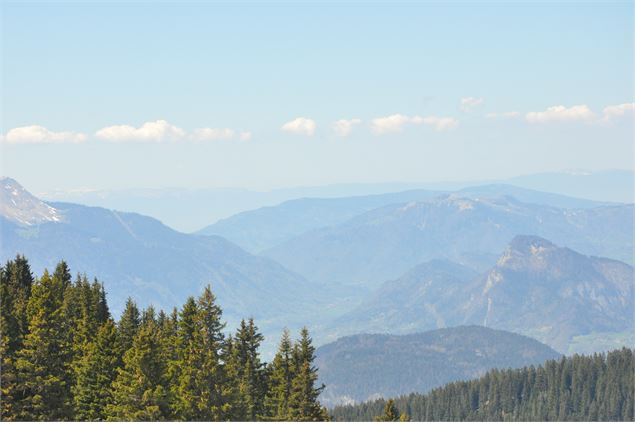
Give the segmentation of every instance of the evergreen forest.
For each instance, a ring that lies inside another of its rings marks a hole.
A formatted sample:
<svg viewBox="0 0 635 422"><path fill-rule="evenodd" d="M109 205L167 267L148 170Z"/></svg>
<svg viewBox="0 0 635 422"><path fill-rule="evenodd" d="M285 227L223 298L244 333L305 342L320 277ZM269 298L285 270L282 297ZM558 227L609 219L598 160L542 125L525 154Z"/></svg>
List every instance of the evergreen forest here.
<svg viewBox="0 0 635 422"><path fill-rule="evenodd" d="M258 349L264 338L253 320L243 320L234 334L226 334L221 310L209 285L198 298L191 297L179 308L168 313L151 307L141 310L130 298L117 322L109 312L104 286L97 280L91 281L83 274L73 278L67 263L59 262L52 273L45 270L39 278L34 278L26 257L18 256L0 268L1 326L1 420L324 420L329 416L317 399L323 387L317 385L318 372L313 364L315 349L307 329L301 330L299 338L294 342L287 330L282 333L278 352L269 364L262 360Z"/></svg>

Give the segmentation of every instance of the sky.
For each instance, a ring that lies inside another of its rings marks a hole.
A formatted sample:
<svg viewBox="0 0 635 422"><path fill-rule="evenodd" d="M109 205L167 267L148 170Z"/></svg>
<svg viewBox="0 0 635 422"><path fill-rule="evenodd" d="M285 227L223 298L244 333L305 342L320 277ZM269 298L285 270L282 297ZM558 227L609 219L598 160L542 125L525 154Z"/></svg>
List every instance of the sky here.
<svg viewBox="0 0 635 422"><path fill-rule="evenodd" d="M2 52L0 146L2 175L16 178L31 190L114 189L141 187L235 187L264 190L283 187L343 183L418 182L494 179L547 171L633 169L633 2L302 2L171 2L2 2Z"/></svg>

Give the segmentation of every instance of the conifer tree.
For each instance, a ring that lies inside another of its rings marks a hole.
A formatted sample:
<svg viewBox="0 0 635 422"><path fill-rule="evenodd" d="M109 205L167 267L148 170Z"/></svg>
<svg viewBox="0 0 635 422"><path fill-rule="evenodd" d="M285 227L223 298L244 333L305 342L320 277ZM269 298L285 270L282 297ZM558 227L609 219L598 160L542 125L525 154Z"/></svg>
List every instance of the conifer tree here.
<svg viewBox="0 0 635 422"><path fill-rule="evenodd" d="M140 312L135 302L129 297L126 302L124 310L117 325L117 345L118 353L121 358L122 359L126 351L132 347L133 341L138 331L141 322L140 317ZM120 365L123 363L120 360Z"/></svg>
<svg viewBox="0 0 635 422"><path fill-rule="evenodd" d="M199 399L196 389L195 380L195 373L200 369L198 363L195 358L196 350L195 337L197 328L196 325L196 316L198 312L197 304L193 297L189 297L183 307L179 316L176 333L176 360L171 362L172 394L175 400L173 404L174 412L177 418L188 420L196 419L196 404Z"/></svg>
<svg viewBox="0 0 635 422"><path fill-rule="evenodd" d="M400 420L400 414L397 408L393 399L389 399L386 404L384 408L384 412L381 418L381 421L388 422L396 422Z"/></svg>
<svg viewBox="0 0 635 422"><path fill-rule="evenodd" d="M54 276L45 271L41 278L34 284L31 297L28 303L29 331L24 340L23 348L18 351L15 367L17 372L17 381L25 397L16 404L16 414L19 419L62 419L72 417L71 408L70 386L66 382L68 371L68 344L65 344L66 335L62 311L63 294L68 273L61 266Z"/></svg>
<svg viewBox="0 0 635 422"><path fill-rule="evenodd" d="M28 261L22 256L18 255L13 261L8 261L5 266L0 268L0 395L0 417L3 421L17 418L15 404L24 398L17 380L17 375L15 367L16 352L22 347L24 339L28 331L28 323L27 306L31 293L33 278Z"/></svg>
<svg viewBox="0 0 635 422"><path fill-rule="evenodd" d="M289 401L290 418L294 420L320 420L324 418L324 412L317 398L325 386L315 387L318 377L316 368L313 364L315 357L315 348L312 344L312 340L307 329L303 328L301 331L301 337L294 349L294 355L296 371L292 383L292 389Z"/></svg>
<svg viewBox="0 0 635 422"><path fill-rule="evenodd" d="M111 387L117 372L117 365L118 359L116 345L117 338L116 327L111 319L103 323L97 332L95 339L86 346L85 354L81 357L76 370L76 383L73 388L75 412L75 418L82 420L103 420L106 416L106 408L113 403Z"/></svg>
<svg viewBox="0 0 635 422"><path fill-rule="evenodd" d="M198 299L198 307L197 322L199 330L196 337L201 362L201 369L197 374L197 383L200 389L200 401L198 405L198 415L203 419L219 420L227 414L230 408L227 402L226 391L226 375L221 360L221 356L224 339L223 331L225 324L222 320L222 310L216 303L216 298L208 285Z"/></svg>
<svg viewBox="0 0 635 422"><path fill-rule="evenodd" d="M266 383L264 365L260 360L258 349L264 337L258 331L252 318L248 322L242 320L235 337L230 344L231 353L228 357L228 372L232 378L232 388L231 419L244 420L254 420L264 415L265 411L264 405L266 389Z"/></svg>
<svg viewBox="0 0 635 422"><path fill-rule="evenodd" d="M292 383L295 373L293 350L293 345L290 336L289 331L285 329L279 344L277 352L269 368L270 372L266 400L267 415L273 419L280 420L286 420L289 416L289 400L291 393Z"/></svg>
<svg viewBox="0 0 635 422"><path fill-rule="evenodd" d="M21 346L23 339L27 332L29 322L27 312L27 305L31 295L31 291L34 280L27 260L24 256L18 255L13 261L8 261L0 270L0 300L2 305L0 308L0 314L3 319L2 333L7 336L7 354L12 355Z"/></svg>
<svg viewBox="0 0 635 422"><path fill-rule="evenodd" d="M134 338L132 347L125 354L123 359L124 367L118 369L118 373L113 385L113 403L107 407L107 413L110 418L118 419L151 420L170 418L169 398L166 386L166 375L165 366L162 358L161 341L156 323L149 317L140 328Z"/></svg>

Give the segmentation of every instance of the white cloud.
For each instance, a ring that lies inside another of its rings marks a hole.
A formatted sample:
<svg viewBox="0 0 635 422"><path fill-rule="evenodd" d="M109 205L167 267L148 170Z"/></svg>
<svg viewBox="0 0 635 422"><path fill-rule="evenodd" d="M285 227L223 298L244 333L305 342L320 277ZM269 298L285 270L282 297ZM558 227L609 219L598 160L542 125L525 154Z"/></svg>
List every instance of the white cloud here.
<svg viewBox="0 0 635 422"><path fill-rule="evenodd" d="M252 136L252 133L249 131L242 131L239 136L239 140L243 141L247 141L251 140Z"/></svg>
<svg viewBox="0 0 635 422"><path fill-rule="evenodd" d="M423 118L423 123L426 125L432 126L435 130L440 131L450 130L456 128L458 125L458 120L453 118L447 117L428 116Z"/></svg>
<svg viewBox="0 0 635 422"><path fill-rule="evenodd" d="M371 123L371 129L374 133L379 135L392 132L401 132L406 124L423 124L428 126L432 126L435 130L440 131L452 129L458 125L458 120L453 118L448 117L428 116L424 117L418 116L407 116L399 114L394 114L392 115L373 119Z"/></svg>
<svg viewBox="0 0 635 422"><path fill-rule="evenodd" d="M460 109L464 112L469 112L476 107L484 103L484 99L482 98L469 97L465 97L460 99Z"/></svg>
<svg viewBox="0 0 635 422"><path fill-rule="evenodd" d="M6 135L1 138L2 142L10 144L26 144L49 143L80 143L86 141L87 138L85 134L81 133L67 131L61 132L53 132L44 127L37 125L32 125L10 129Z"/></svg>
<svg viewBox="0 0 635 422"><path fill-rule="evenodd" d="M347 119L341 119L333 123L333 129L337 136L344 137L348 136L351 132L354 126L361 123L360 119L354 118L356 119L345 120Z"/></svg>
<svg viewBox="0 0 635 422"><path fill-rule="evenodd" d="M531 123L541 123L563 121L590 121L595 118L595 114L591 111L587 105L576 105L569 108L561 105L557 106L548 107L545 111L537 112L530 112L526 114L526 120Z"/></svg>
<svg viewBox="0 0 635 422"><path fill-rule="evenodd" d="M625 115L626 113L630 112L635 111L635 103L625 103L623 104L608 106L603 109L603 121L608 121L612 119L621 117Z"/></svg>
<svg viewBox="0 0 635 422"><path fill-rule="evenodd" d="M512 111L510 112L496 112L488 113L484 116L489 119L496 119L500 118L505 119L509 119L516 118L520 117L521 113L516 111Z"/></svg>
<svg viewBox="0 0 635 422"><path fill-rule="evenodd" d="M192 136L193 139L199 141L227 140L233 139L236 134L234 130L227 128L200 128L194 130Z"/></svg>
<svg viewBox="0 0 635 422"><path fill-rule="evenodd" d="M134 141L147 142L160 142L166 140L177 140L183 138L186 134L184 130L171 124L164 120L156 120L158 121L144 123L141 127L137 128L127 125L119 125L106 127L99 130L95 133L95 136L104 140L114 142Z"/></svg>
<svg viewBox="0 0 635 422"><path fill-rule="evenodd" d="M399 114L394 114L389 116L381 117L373 119L371 123L371 130L376 134L381 134L393 132L398 132L402 131L404 126L409 123L416 124L422 123L422 118L418 116L411 117Z"/></svg>
<svg viewBox="0 0 635 422"><path fill-rule="evenodd" d="M307 118L303 117L299 117L295 119L284 124L281 128L281 130L287 132L297 134L303 134L308 136L312 136L315 132L316 128L316 124L314 120Z"/></svg>

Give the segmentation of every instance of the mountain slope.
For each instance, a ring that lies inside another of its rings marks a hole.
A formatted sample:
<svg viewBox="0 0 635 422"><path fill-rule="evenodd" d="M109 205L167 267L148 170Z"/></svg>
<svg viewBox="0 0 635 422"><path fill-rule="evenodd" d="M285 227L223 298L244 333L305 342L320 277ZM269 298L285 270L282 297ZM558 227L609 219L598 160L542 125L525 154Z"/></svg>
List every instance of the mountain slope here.
<svg viewBox="0 0 635 422"><path fill-rule="evenodd" d="M2 177L0 180L0 216L4 217L15 224L28 226L45 222L57 222L61 221L60 213L54 208L36 198L27 191L15 180L7 177Z"/></svg>
<svg viewBox="0 0 635 422"><path fill-rule="evenodd" d="M571 210L524 203L508 196L470 199L453 194L426 201L392 205L370 211L341 224L312 231L296 237L263 253L311 280L325 283L376 286L384 280L396 278L419 263L434 259L446 259L483 270L494 263L498 254L516 234L530 234L542 236L587 254L600 255L632 262L634 205L621 205Z"/></svg>
<svg viewBox="0 0 635 422"><path fill-rule="evenodd" d="M385 283L355 309L337 319L329 328L329 332L338 334L356 332L382 332L405 333L464 324L477 324L516 332L531 336L563 352L579 337L604 333L620 333L632 329L635 310L633 300L635 277L633 267L618 261L602 258L585 256L567 248L561 248L546 240L535 236L516 236L492 268L480 275L456 264L434 261L416 267L399 278ZM605 350L607 345L603 344L594 350Z"/></svg>
<svg viewBox="0 0 635 422"><path fill-rule="evenodd" d="M275 206L265 207L250 211L243 212L222 220L201 230L196 233L205 235L214 234L222 236L255 253L262 251L308 231L340 223L365 212L389 204L407 201L427 199L441 194L442 192L422 190L414 190L396 193L355 197L333 198L304 198L287 201Z"/></svg>
<svg viewBox="0 0 635 422"><path fill-rule="evenodd" d="M338 318L330 324L328 331L332 339L337 337L361 332L401 334L416 332L429 329L460 325L464 318L453 310L462 304L461 299L465 297L465 285L478 276L477 272L468 267L444 260L433 260L417 266L395 280L385 282L362 302L358 307Z"/></svg>
<svg viewBox="0 0 635 422"><path fill-rule="evenodd" d="M316 365L319 369L320 381L327 385L319 400L330 406L337 404L363 401L373 398L394 396L415 392L424 392L452 381L476 378L491 368L513 368L540 363L560 356L555 351L533 339L503 331L473 326L464 326L402 336L361 334L342 338L317 349Z"/></svg>
<svg viewBox="0 0 635 422"><path fill-rule="evenodd" d="M287 201L275 206L265 207L250 211L243 212L217 222L199 231L198 234L216 234L224 237L253 253L260 252L309 231L342 223L349 219L371 210L392 204L427 200L447 193L442 191L419 189L393 193L339 198L305 198ZM467 188L458 191L461 196L472 198L496 197L503 195L511 195L522 201L564 208L591 208L606 204L598 202L531 190L508 185L486 185Z"/></svg>
<svg viewBox="0 0 635 422"><path fill-rule="evenodd" d="M173 306L182 303L187 296L198 294L204 285L210 283L230 322L242 317L255 316L264 329L275 326L278 330L284 324L294 325L293 316L297 315L299 320L311 312L320 297L320 291L300 276L287 270L269 259L252 255L221 237L188 235L174 231L156 220L145 216L65 203L51 203L61 219L54 222L47 221L32 225L20 224L1 216L0 237L2 244L0 259L6 260L20 253L27 256L35 273L39 273L46 267L50 268L63 258L73 270L97 277L104 283L109 294L109 301L115 311L119 310L127 296L132 296L143 306L151 303L168 310Z"/></svg>
<svg viewBox="0 0 635 422"><path fill-rule="evenodd" d="M632 329L634 312L633 297L635 277L633 267L615 260L585 256L567 248L558 247L545 239L529 236L519 236L512 241L495 266L477 281L465 308L466 321L477 322L485 325L524 333L547 343L560 350L565 350L573 336L598 332L617 332Z"/></svg>

